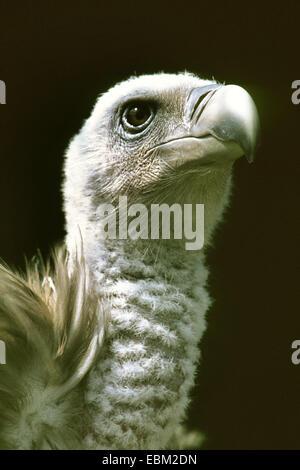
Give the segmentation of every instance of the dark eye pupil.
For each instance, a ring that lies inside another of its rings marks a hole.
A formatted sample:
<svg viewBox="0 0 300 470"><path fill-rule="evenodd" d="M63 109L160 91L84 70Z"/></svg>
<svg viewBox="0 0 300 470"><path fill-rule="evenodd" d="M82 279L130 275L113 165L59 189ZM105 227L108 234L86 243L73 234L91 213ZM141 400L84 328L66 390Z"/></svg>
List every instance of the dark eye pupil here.
<svg viewBox="0 0 300 470"><path fill-rule="evenodd" d="M135 105L128 110L127 115L127 120L129 124L136 127L140 126L145 123L148 119L151 113L150 109L146 106L140 105Z"/></svg>

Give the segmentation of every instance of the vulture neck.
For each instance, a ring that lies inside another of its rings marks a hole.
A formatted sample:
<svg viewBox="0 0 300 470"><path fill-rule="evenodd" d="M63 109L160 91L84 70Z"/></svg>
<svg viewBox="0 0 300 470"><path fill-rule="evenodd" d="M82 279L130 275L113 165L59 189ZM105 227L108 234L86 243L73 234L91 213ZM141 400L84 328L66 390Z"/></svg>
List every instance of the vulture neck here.
<svg viewBox="0 0 300 470"><path fill-rule="evenodd" d="M110 315L106 342L100 357L87 378L86 409L89 416L88 433L85 437L87 445L95 449L162 449L170 445L174 432L184 417L189 400L189 391L193 384L199 353L198 343L205 329L205 313L209 305L209 299L204 287L207 275L202 252L185 251L183 244L161 243L155 240L123 241L104 241L96 250L87 253L89 263L93 271L99 296L108 302Z"/></svg>
<svg viewBox="0 0 300 470"><path fill-rule="evenodd" d="M108 307L109 317L106 340L99 358L87 377L85 399L87 424L84 445L92 449L153 449L176 448L172 439L184 417L189 401L189 392L193 384L200 353L198 344L205 329L205 314L211 302L205 288L207 276L203 251L187 251L183 240L103 240L99 235L99 224L93 211L87 212L84 208L80 216L84 255L93 274L97 293ZM213 226L220 218L229 196L230 180L227 173L223 179L223 185L211 183L210 188L215 199L207 199L198 192L199 200L205 205L206 241L209 237ZM69 229L68 245L70 249L74 244L73 231ZM69 211L69 221L74 221ZM93 218L86 215L93 213Z"/></svg>

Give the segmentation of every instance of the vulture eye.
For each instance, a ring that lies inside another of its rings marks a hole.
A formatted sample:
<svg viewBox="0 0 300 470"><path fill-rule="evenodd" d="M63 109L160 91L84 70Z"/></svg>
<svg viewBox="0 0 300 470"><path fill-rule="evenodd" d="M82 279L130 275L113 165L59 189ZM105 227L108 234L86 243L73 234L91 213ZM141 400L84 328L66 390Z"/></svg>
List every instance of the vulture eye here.
<svg viewBox="0 0 300 470"><path fill-rule="evenodd" d="M123 126L126 130L130 132L137 133L143 131L150 123L153 117L153 111L151 106L147 103L134 103L126 107L123 113L122 118L122 122Z"/></svg>

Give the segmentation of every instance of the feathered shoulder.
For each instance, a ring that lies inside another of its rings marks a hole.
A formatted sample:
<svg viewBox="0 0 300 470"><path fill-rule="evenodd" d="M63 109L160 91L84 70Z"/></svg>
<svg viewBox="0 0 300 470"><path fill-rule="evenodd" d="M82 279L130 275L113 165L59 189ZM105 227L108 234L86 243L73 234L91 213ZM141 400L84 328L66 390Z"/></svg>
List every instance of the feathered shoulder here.
<svg viewBox="0 0 300 470"><path fill-rule="evenodd" d="M92 282L82 255L74 261L71 272L67 251L63 248L55 249L48 261L44 263L41 256L28 263L25 273L15 272L4 264L0 265L0 341L5 353L5 363L0 364L0 449L63 448L79 448L81 438L76 433L75 421L80 419L80 389L78 385L91 367L103 343L106 317L101 300L93 294Z"/></svg>

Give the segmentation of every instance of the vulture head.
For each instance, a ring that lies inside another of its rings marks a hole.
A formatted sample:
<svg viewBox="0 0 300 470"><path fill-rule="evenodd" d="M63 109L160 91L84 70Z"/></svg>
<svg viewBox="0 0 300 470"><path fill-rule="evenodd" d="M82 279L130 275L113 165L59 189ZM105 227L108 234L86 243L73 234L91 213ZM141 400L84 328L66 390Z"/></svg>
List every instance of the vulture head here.
<svg viewBox="0 0 300 470"><path fill-rule="evenodd" d="M97 208L104 203L117 203L119 196L126 195L131 202L152 203L203 203L205 208L205 241L209 241L213 229L229 199L232 166L236 159L244 154L251 163L255 151L258 129L258 115L253 100L243 88L233 85L225 86L214 81L203 80L189 73L146 75L132 78L115 86L99 98L90 116L79 133L72 141L67 152L64 188L69 247L74 241L74 234L80 229L83 238L97 226L98 215Z"/></svg>

